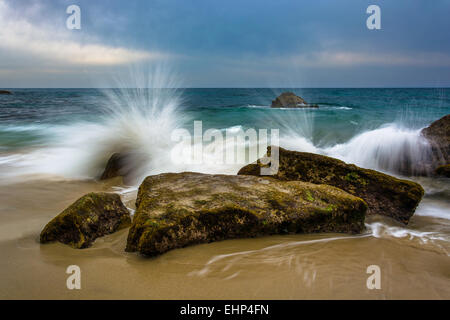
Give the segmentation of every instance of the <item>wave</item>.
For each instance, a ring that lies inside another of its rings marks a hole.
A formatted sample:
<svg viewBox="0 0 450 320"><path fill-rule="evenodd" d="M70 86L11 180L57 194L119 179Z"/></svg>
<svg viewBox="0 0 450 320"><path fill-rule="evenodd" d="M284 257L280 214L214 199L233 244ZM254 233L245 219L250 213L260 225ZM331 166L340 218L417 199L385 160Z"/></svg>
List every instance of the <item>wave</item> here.
<svg viewBox="0 0 450 320"><path fill-rule="evenodd" d="M169 164L170 156L167 151L173 146L170 137L173 131L183 126L187 121L187 117L178 111L181 101L181 89L172 89L177 87L170 73L156 69L151 71L147 77L143 77L141 72L131 72L128 78L122 78L117 82L120 89L103 90L105 99L103 114L97 123L89 122L80 122L64 126L53 126L46 129L51 135L51 139L46 142L47 146L27 153L21 160L14 163L17 173L24 175L38 173L56 175L72 178L94 178L100 175L109 157L114 153L122 153L130 155L126 170L131 173L133 179L138 179L148 173L168 171L172 170Z"/></svg>
<svg viewBox="0 0 450 320"><path fill-rule="evenodd" d="M350 107L346 107L342 106L343 107L330 107L338 110L350 110L354 109Z"/></svg>
<svg viewBox="0 0 450 320"><path fill-rule="evenodd" d="M270 107L270 105L247 105L244 107L248 108L261 109L282 110L297 110L312 109L316 111L327 110L352 110L353 108L345 106L334 106L331 104L325 106L321 106L321 104L319 104L319 108L315 108L311 107L312 108L307 107L299 108L277 108L275 109Z"/></svg>
<svg viewBox="0 0 450 320"><path fill-rule="evenodd" d="M271 109L270 105L247 105L244 107L249 108L264 109Z"/></svg>
<svg viewBox="0 0 450 320"><path fill-rule="evenodd" d="M0 128L0 132L19 132L38 131L42 131L48 128L50 126L42 125L32 125L28 124L30 125L1 125Z"/></svg>
<svg viewBox="0 0 450 320"><path fill-rule="evenodd" d="M373 237L378 238L387 238L385 239L393 238L409 240L411 245L415 245L416 244L420 246L423 245L430 244L436 247L439 251L443 251L446 255L450 255L448 251L448 244L450 241L450 237L446 234L438 232L413 230L405 228L386 225L382 223L378 222L372 223L366 223L366 226L370 232Z"/></svg>
<svg viewBox="0 0 450 320"><path fill-rule="evenodd" d="M224 173L235 174L244 164L256 161L255 157L247 158L247 162L231 165L221 164L224 155L227 151L226 141L213 141L204 145L203 150L204 166L190 163L173 163L172 158L175 153L179 158L188 156L192 146L190 141L172 142L171 137L174 130L182 128L190 121L178 108L180 94L174 90L160 92L139 88L117 90L106 95L109 106L99 123L81 122L66 126L46 126L45 131L50 140L49 146L32 151L27 155L22 155L13 166L23 168L22 173L27 174L36 172L63 176L71 178L93 178L100 175L109 157L114 153L123 153L131 155L128 165L124 170L132 173L133 179L137 181L146 175L164 172L196 171L207 173ZM421 164L426 163L431 156L431 146L421 135L419 130L411 130L395 124L389 124L380 128L363 132L344 143L326 147L317 147L313 142L314 113L308 110L297 112L290 110L282 114L276 113L266 117L272 127L280 129L280 146L290 150L323 154L363 167L395 174L412 175L422 172ZM243 130L242 125L220 129L230 135L229 140ZM265 145L261 142L257 142L256 146L245 143L247 148L256 147L260 158L265 152ZM10 158L1 158L1 163L9 162Z"/></svg>
<svg viewBox="0 0 450 320"><path fill-rule="evenodd" d="M332 146L321 150L326 155L340 159L346 162L351 163L367 168L393 173L408 175L413 175L423 173L427 169L423 166L431 159L432 153L431 147L427 140L420 134L420 130L413 130L405 128L397 124L393 123L377 129L364 132L354 137L349 141L345 143Z"/></svg>
<svg viewBox="0 0 450 320"><path fill-rule="evenodd" d="M157 68L151 72L133 71L126 77L121 77L117 82L120 89L103 91L104 97L103 116L96 122L79 122L68 125L45 126L42 131L46 133L46 146L29 152L13 164L22 174L43 173L73 178L94 178L100 175L109 157L116 152L129 155L127 164L123 170L131 175L133 180L137 182L146 175L164 172L197 171L207 173L236 173L243 165L254 161L265 153L264 140L254 143L242 142L248 149L257 148L257 155L248 156L245 163L223 164L223 156L229 151L228 140L203 143L203 164L174 162L172 158L187 158L192 148L191 141L171 141L172 133L191 124L190 119L180 107L183 103L182 92L173 74L161 68ZM427 141L420 134L420 130L409 129L394 123L372 130L368 130L355 136L347 142L326 147L320 147L314 143L314 117L318 115L315 109L298 109L282 108L283 112L261 112L257 119L271 128L278 128L280 132L280 146L292 150L323 154L365 167L396 174L413 175L418 172L431 156L431 148ZM231 135L228 139L232 139L244 129L241 125L218 129ZM39 124L6 129L21 131L40 129ZM352 109L348 106L327 104L324 109L335 108L341 110ZM268 106L248 105L249 108L271 108ZM11 161L5 158L0 161L12 166Z"/></svg>

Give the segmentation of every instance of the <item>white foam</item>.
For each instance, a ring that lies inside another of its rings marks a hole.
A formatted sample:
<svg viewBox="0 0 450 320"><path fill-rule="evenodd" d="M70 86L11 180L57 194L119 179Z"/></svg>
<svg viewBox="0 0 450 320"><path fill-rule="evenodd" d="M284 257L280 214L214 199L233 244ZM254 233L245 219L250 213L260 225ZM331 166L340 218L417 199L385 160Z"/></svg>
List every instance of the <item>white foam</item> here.
<svg viewBox="0 0 450 320"><path fill-rule="evenodd" d="M245 107L249 108L264 109L270 109L271 107L267 105L266 106L264 105L248 105Z"/></svg>
<svg viewBox="0 0 450 320"><path fill-rule="evenodd" d="M413 130L404 128L394 123L391 123L380 128L373 130L366 131L354 137L346 143L338 144L328 148L322 149L321 153L340 159L348 163L352 163L364 167L393 173L414 172L417 166L431 157L431 147L425 138L421 136L420 130Z"/></svg>
<svg viewBox="0 0 450 320"><path fill-rule="evenodd" d="M397 238L406 238L410 240L416 239L423 243L426 243L438 240L448 242L450 241L449 237L437 232L421 231L404 228L399 227L389 226L379 222L372 223L366 223L366 226L371 233L373 237L378 238L388 238L392 237Z"/></svg>
<svg viewBox="0 0 450 320"><path fill-rule="evenodd" d="M335 107L335 109L342 110L351 110L354 108L348 107L343 106L341 107Z"/></svg>

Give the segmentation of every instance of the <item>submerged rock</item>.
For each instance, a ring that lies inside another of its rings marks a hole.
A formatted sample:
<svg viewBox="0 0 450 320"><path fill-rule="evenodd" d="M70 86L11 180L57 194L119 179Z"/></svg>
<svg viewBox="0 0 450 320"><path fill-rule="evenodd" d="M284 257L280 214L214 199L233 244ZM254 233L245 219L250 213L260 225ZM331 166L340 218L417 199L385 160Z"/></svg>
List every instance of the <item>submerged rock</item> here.
<svg viewBox="0 0 450 320"><path fill-rule="evenodd" d="M435 173L435 174L439 176L443 176L449 178L450 178L450 164L445 165L441 166L440 166L436 168Z"/></svg>
<svg viewBox="0 0 450 320"><path fill-rule="evenodd" d="M7 90L0 90L0 94L8 95L12 94L12 92Z"/></svg>
<svg viewBox="0 0 450 320"><path fill-rule="evenodd" d="M434 122L428 127L423 129L421 132L424 137L430 142L432 148L433 158L434 167L445 164L450 163L450 114L449 114Z"/></svg>
<svg viewBox="0 0 450 320"><path fill-rule="evenodd" d="M402 180L374 170L360 168L352 164L347 164L340 160L316 154L291 151L279 148L279 170L271 177L284 181L302 181L335 186L365 200L368 205L368 214L378 214L390 217L407 224L424 194L423 188L417 183L406 180ZM260 168L263 166L259 160L257 163L248 165L239 170L238 175L260 175ZM268 147L268 156L272 148Z"/></svg>
<svg viewBox="0 0 450 320"><path fill-rule="evenodd" d="M58 241L69 245L75 248L86 248L90 246L96 238L112 233L120 229L130 226L131 220L129 212L123 204L119 195L110 193L90 193L83 196L48 223L42 231L40 235L40 242L45 243L54 241Z"/></svg>
<svg viewBox="0 0 450 320"><path fill-rule="evenodd" d="M117 177L122 177L124 183L129 184L134 184L138 183L138 180L143 176L145 168L149 161L149 158L144 153L134 152L129 152L125 151L125 152L114 153L109 159L101 176L100 175L100 180L104 180L111 179Z"/></svg>
<svg viewBox="0 0 450 320"><path fill-rule="evenodd" d="M305 100L291 92L284 92L274 100L272 102L271 107L274 108L318 108L318 105L309 105Z"/></svg>
<svg viewBox="0 0 450 320"><path fill-rule="evenodd" d="M104 180L109 179L123 175L122 169L124 166L126 157L124 154L118 153L114 153L109 159L103 172L100 178L100 180Z"/></svg>
<svg viewBox="0 0 450 320"><path fill-rule="evenodd" d="M269 178L246 176L214 175L187 172L183 173L168 173L147 177L140 186L136 203L136 211L128 237L126 250L130 252L137 251L146 255L157 255L172 249L198 243L202 243L234 238L249 237L272 234L322 232L343 232L358 233L364 229L364 222L367 205L363 200L331 186L313 184L296 181L284 182Z"/></svg>

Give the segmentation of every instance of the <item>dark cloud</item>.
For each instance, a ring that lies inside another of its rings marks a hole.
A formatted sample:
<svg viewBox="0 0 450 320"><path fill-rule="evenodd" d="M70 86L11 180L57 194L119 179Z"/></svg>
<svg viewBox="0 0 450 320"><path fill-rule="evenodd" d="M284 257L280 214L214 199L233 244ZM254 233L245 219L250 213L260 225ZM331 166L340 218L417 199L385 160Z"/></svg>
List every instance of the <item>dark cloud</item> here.
<svg viewBox="0 0 450 320"><path fill-rule="evenodd" d="M37 1L15 0L8 3L35 23L43 23L40 19L63 27L65 19L65 8L71 4L78 4L82 9L82 31L73 34L74 40L83 43L87 37L96 39L105 45L125 47L134 50L169 53L177 57L173 62L188 86L246 86L279 85L286 81L295 86L449 86L450 28L450 1L442 0L349 0L345 1L325 0L306 1L294 0L231 0L223 1L201 0L128 0L91 1L87 0L47 0ZM366 8L371 4L380 5L382 16L382 30L371 31L366 28ZM71 74L71 85L77 75Z"/></svg>

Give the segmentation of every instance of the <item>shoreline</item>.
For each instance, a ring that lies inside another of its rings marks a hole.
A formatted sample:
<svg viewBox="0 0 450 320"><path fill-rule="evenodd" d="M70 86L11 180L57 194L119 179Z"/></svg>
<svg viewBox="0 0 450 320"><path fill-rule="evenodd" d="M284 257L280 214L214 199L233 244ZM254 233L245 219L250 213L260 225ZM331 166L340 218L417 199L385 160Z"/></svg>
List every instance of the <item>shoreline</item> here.
<svg viewBox="0 0 450 320"><path fill-rule="evenodd" d="M450 282L448 245L442 249L430 242L424 243L419 239L411 240L407 237L360 237L295 245L296 242L349 236L340 234L305 234L229 240L177 249L155 258L148 258L124 251L128 228L96 240L91 248L78 250L59 243L40 245L38 241L40 231L47 221L67 206L78 196L90 191L112 191L112 185L99 183L72 181L35 182L23 182L16 185L0 186L2 213L7 208L14 208L9 215L0 216L2 231L11 230L0 241L1 251L6 259L2 259L0 279L2 286L0 297L4 299L156 299L272 299L448 299L450 295ZM376 261L383 270L382 290L375 292L367 289L365 283L367 276L365 268ZM82 277L82 290L67 290L65 283L67 276L65 270L70 263L80 265ZM431 217L413 216L410 229L414 230L433 221ZM20 201L7 194L18 194L19 190L33 201ZM384 225L399 226L379 217ZM133 200L124 200L128 207ZM218 260L217 256L232 254ZM275 245L277 249L263 249Z"/></svg>

